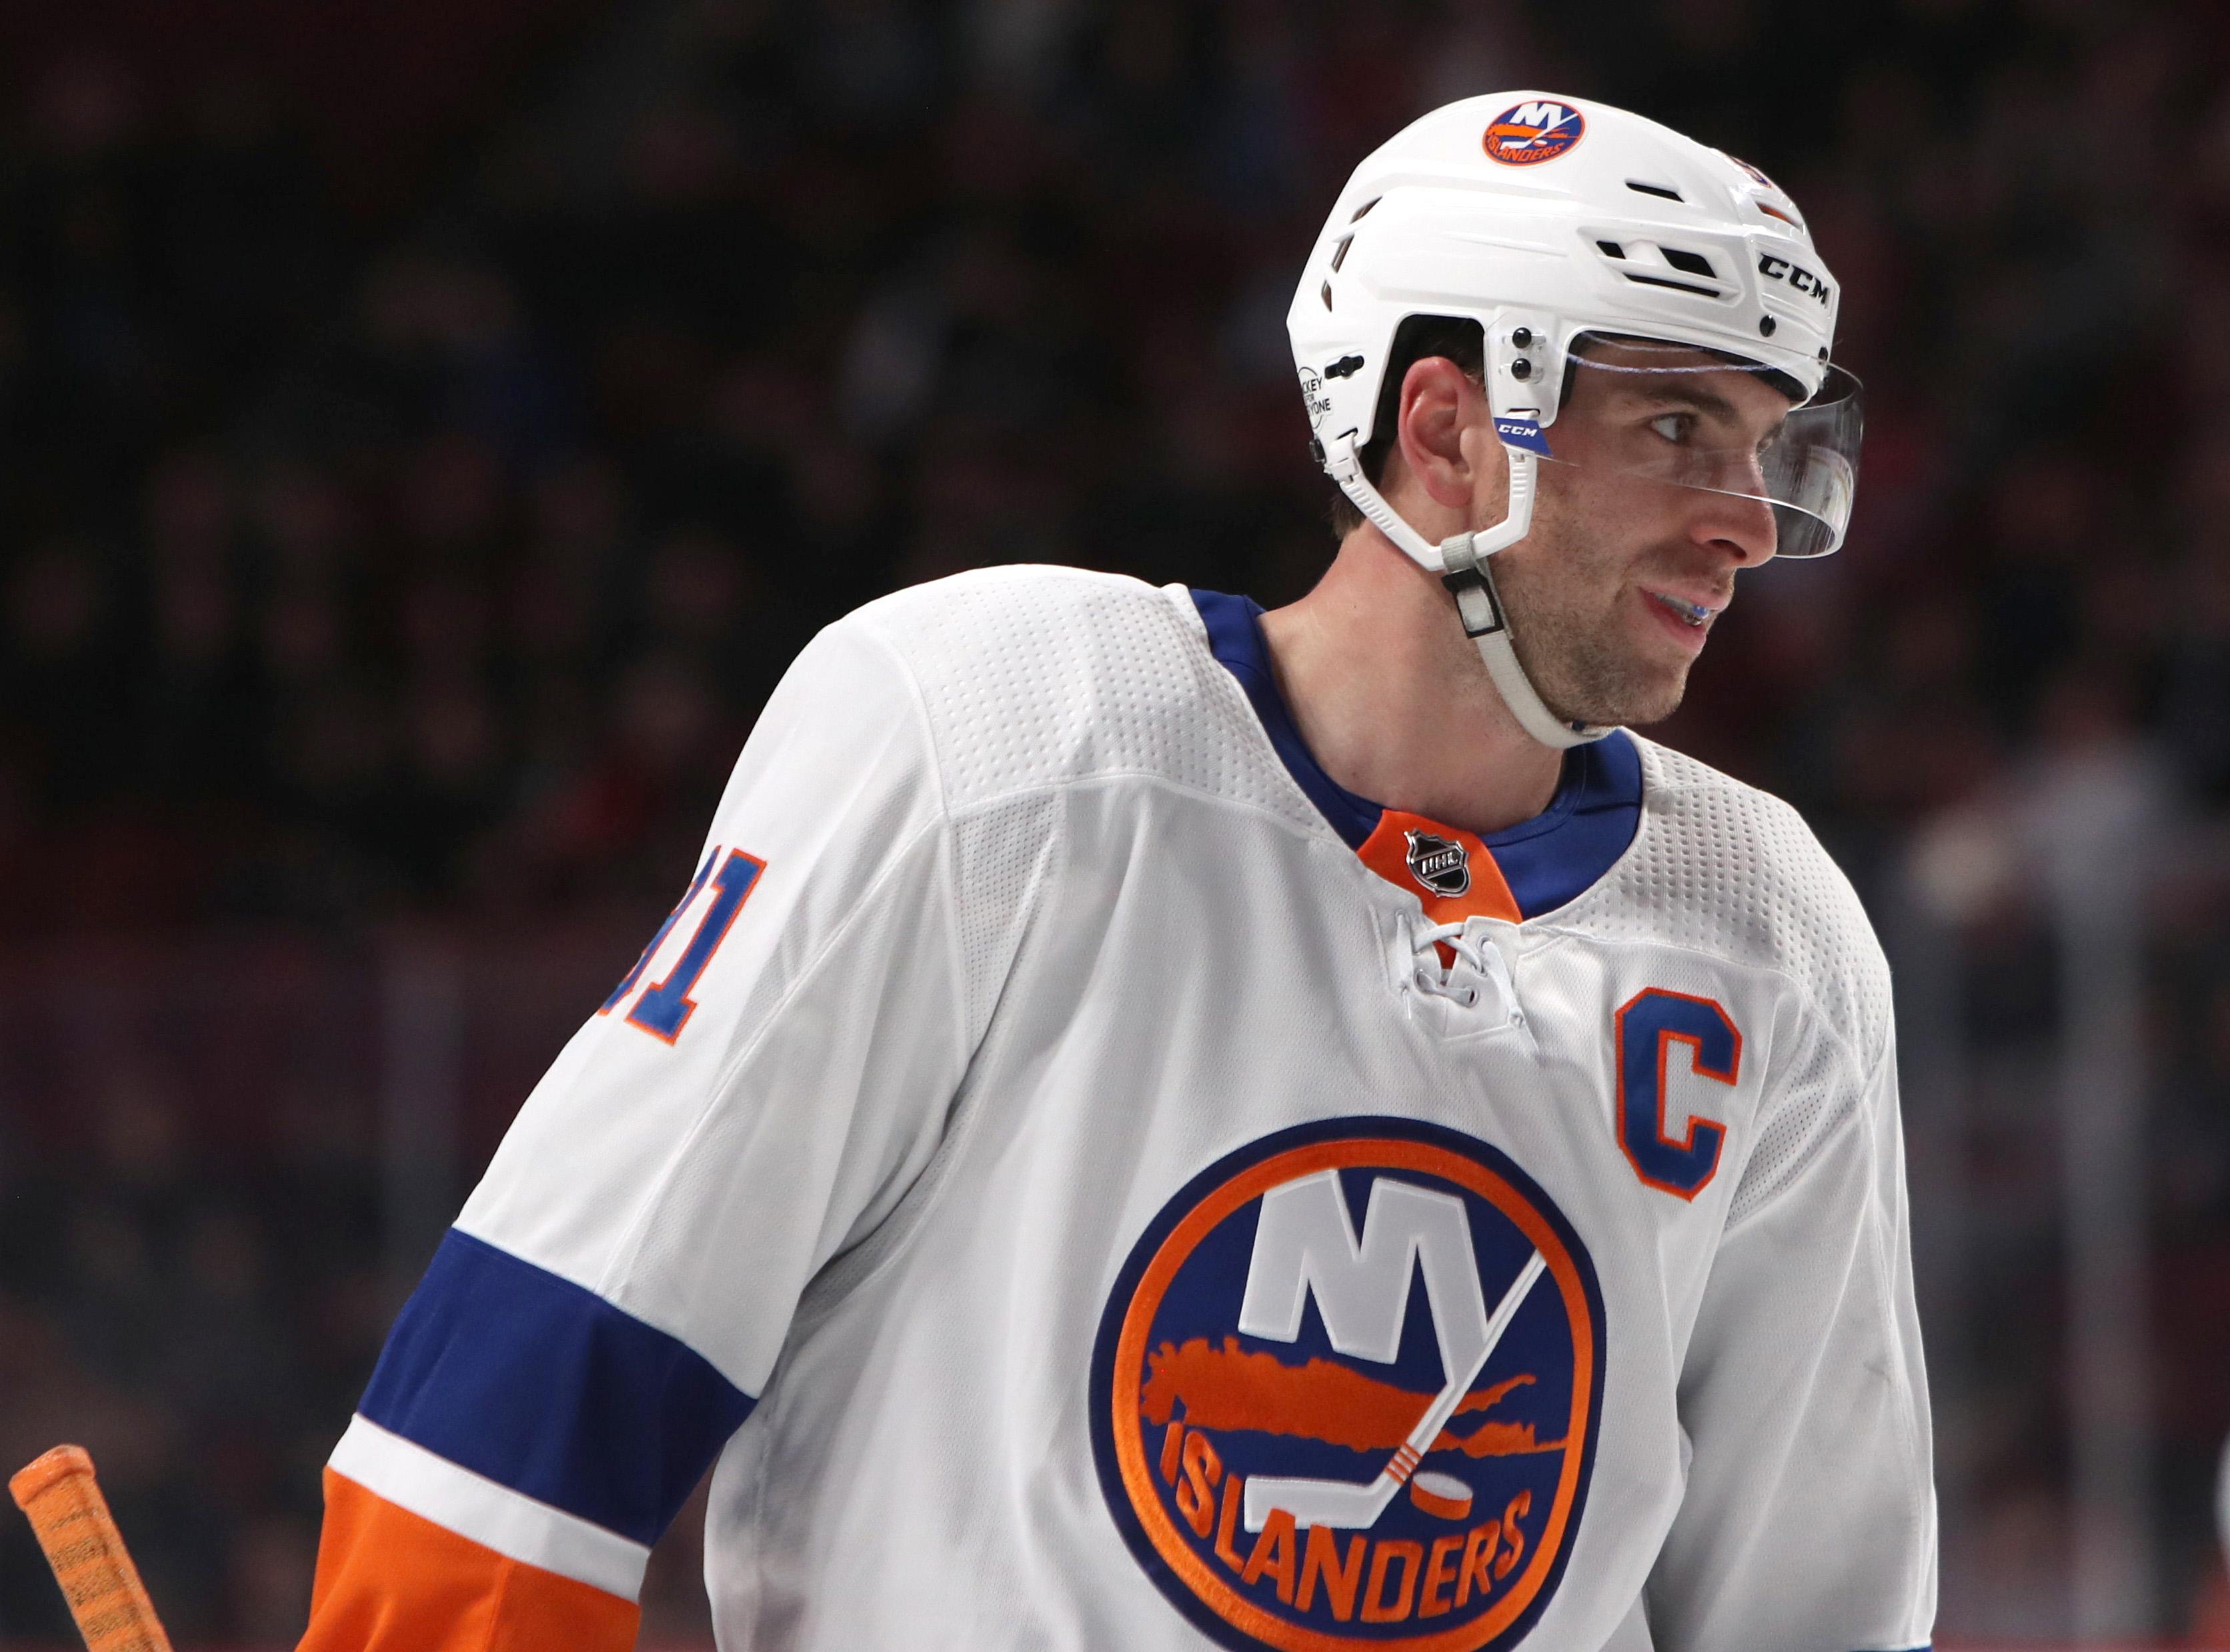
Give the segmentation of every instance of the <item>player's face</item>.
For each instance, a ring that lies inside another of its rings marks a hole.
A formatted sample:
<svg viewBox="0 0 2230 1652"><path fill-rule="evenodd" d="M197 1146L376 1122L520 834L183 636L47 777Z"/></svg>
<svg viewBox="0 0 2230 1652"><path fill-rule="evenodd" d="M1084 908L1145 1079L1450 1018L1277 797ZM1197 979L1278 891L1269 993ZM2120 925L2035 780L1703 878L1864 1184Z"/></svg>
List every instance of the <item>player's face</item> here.
<svg viewBox="0 0 2230 1652"><path fill-rule="evenodd" d="M1771 440L1791 405L1776 389L1703 352L1603 343L1593 347L1550 432L1557 462L1541 464L1535 512L1528 537L1496 558L1497 583L1511 614L1514 646L1546 704L1561 717L1597 724L1647 724L1671 715L1716 618L1731 599L1736 570L1769 560L1776 544L1772 507L1741 492L1763 492L1755 457Z"/></svg>

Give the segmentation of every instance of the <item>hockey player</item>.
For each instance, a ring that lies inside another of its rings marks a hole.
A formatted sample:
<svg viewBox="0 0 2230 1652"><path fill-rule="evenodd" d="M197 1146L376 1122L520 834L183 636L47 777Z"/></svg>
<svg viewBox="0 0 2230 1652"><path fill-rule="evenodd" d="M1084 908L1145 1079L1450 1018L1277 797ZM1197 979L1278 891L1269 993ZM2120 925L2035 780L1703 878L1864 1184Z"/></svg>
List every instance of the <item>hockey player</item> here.
<svg viewBox="0 0 2230 1652"><path fill-rule="evenodd" d="M1836 291L1790 198L1755 170L1627 112L1541 93L1505 93L1440 109L1363 163L1308 260L1290 324L1318 452L1358 517L1322 587L1292 608L1050 568L990 569L897 594L829 627L797 659L750 738L684 899L533 1094L402 1317L332 1465L309 1652L627 1648L647 1550L713 1462L706 1572L723 1649L1554 1649L1556 1652L1888 1652L1926 1643L1935 1602L1929 1421L1911 1294L1887 976L1853 893L1789 808L1626 730L1669 712L1742 568L1837 547L1856 477L1855 389L1828 364Z"/></svg>

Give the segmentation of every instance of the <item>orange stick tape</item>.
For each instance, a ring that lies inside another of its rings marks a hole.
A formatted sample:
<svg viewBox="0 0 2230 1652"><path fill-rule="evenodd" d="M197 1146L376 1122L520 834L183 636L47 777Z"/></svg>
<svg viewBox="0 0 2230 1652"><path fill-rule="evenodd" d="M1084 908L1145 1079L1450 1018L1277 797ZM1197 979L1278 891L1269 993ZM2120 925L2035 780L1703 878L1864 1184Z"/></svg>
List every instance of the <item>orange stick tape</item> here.
<svg viewBox="0 0 2230 1652"><path fill-rule="evenodd" d="M50 1450L15 1475L9 1482L10 1495L27 1516L67 1600L88 1652L171 1652L171 1646L95 1479L91 1456L81 1447L67 1444Z"/></svg>

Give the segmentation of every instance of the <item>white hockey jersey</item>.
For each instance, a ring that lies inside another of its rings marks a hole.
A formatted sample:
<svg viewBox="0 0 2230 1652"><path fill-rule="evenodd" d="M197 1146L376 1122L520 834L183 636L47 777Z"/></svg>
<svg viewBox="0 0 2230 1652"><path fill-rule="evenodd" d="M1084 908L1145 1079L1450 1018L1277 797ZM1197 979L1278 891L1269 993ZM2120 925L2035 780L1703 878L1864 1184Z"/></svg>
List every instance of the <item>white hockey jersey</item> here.
<svg viewBox="0 0 2230 1652"><path fill-rule="evenodd" d="M1420 1652L1903 1652L1929 1640L1936 1592L1929 1419L1911 1291L1887 972L1854 894L1788 807L1627 734L1576 751L1548 812L1487 840L1345 794L1316 767L1279 699L1251 603L1069 570L1006 568L900 592L827 629L797 660L751 736L685 899L535 1090L406 1310L329 1471L313 1652L628 1647L646 1552L716 1456L706 1569L723 1652L1401 1648Z"/></svg>

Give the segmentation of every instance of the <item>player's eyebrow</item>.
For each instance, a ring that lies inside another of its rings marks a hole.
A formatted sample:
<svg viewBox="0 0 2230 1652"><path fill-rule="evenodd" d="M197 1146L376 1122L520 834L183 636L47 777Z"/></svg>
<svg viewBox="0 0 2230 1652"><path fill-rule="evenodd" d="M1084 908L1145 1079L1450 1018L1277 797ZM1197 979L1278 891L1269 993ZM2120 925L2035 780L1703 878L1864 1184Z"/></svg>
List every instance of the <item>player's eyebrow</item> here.
<svg viewBox="0 0 2230 1652"><path fill-rule="evenodd" d="M1636 395L1653 402L1683 403L1731 422L1739 422L1739 415L1734 403L1724 395L1697 384L1678 379L1660 377L1634 384L1631 388Z"/></svg>

